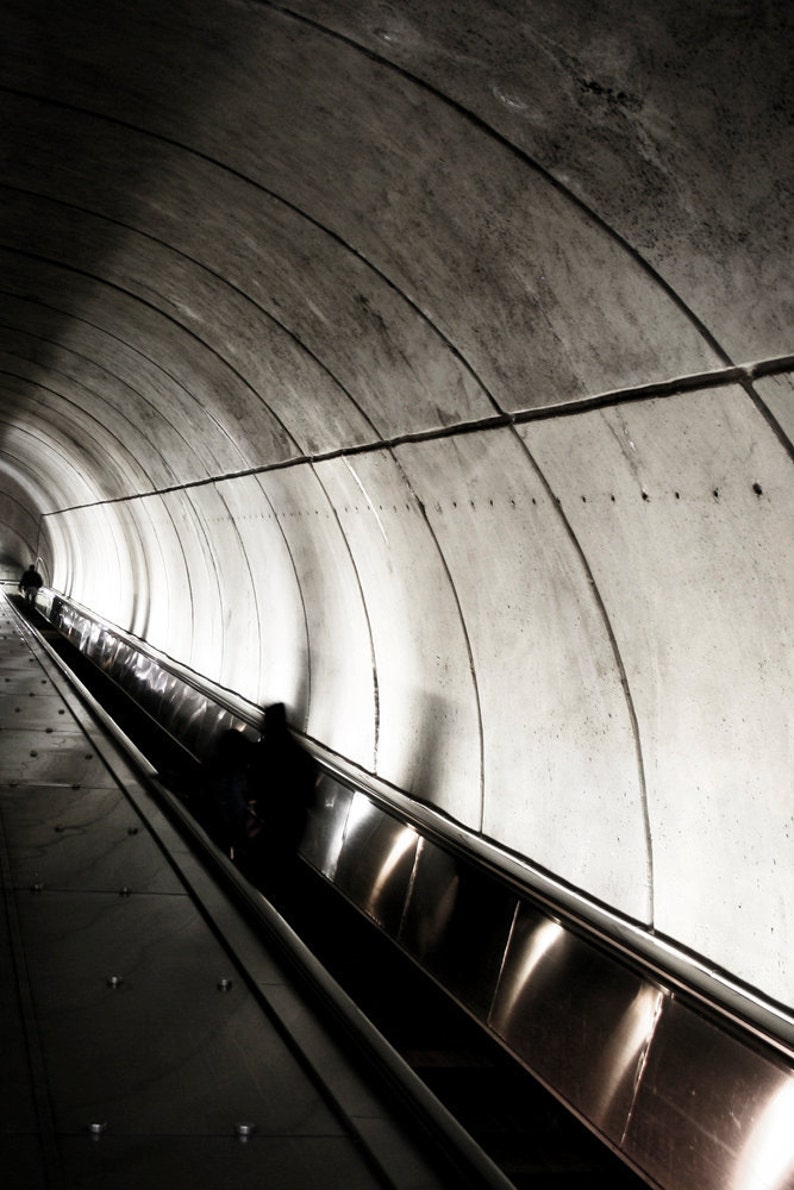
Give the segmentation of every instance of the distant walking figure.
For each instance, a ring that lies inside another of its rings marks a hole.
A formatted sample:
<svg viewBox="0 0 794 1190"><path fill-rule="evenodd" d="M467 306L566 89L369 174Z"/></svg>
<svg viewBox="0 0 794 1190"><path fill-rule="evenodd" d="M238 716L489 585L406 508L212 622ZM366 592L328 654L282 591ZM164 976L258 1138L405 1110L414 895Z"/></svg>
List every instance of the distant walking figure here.
<svg viewBox="0 0 794 1190"><path fill-rule="evenodd" d="M18 585L19 590L23 591L23 597L29 605L34 606L39 589L43 584L43 579L32 563L23 574Z"/></svg>

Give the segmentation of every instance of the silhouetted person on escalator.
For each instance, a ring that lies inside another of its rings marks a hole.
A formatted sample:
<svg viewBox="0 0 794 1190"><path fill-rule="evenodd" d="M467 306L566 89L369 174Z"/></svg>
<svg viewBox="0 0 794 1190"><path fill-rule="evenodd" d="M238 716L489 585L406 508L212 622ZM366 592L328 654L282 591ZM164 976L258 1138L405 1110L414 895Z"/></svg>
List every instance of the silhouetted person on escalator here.
<svg viewBox="0 0 794 1190"><path fill-rule="evenodd" d="M23 573L17 588L23 593L24 599L29 606L33 607L39 590L43 584L43 579L32 563Z"/></svg>
<svg viewBox="0 0 794 1190"><path fill-rule="evenodd" d="M201 783L203 798L202 816L209 832L221 848L232 858L237 859L246 849L251 812L249 807L251 765L254 755L254 744L238 730L228 729L220 735L214 751L204 763Z"/></svg>
<svg viewBox="0 0 794 1190"><path fill-rule="evenodd" d="M317 768L313 759L296 740L288 728L284 703L275 703L265 709L262 736L254 746L254 758L251 770L251 788L255 804L254 811L259 830L256 840L257 873L270 885L276 885L294 874L298 846L303 834L317 777Z"/></svg>

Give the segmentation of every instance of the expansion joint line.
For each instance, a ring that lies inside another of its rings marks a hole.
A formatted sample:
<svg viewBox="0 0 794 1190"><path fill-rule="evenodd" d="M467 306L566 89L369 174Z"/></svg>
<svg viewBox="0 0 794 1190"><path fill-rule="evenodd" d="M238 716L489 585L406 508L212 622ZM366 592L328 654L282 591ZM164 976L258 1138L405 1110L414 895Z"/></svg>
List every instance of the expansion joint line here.
<svg viewBox="0 0 794 1190"><path fill-rule="evenodd" d="M595 410L676 397L690 392L739 385L759 407L790 453L793 447L777 423L753 392L753 382L761 378L794 373L794 354L603 393L563 403L490 416L483 418L314 453L307 453L241 470L188 481L132 494L67 506L43 512L42 517L56 516L64 513L102 506L119 504L196 489L242 478L363 455L387 452L404 445L437 441L469 434L486 432L565 417L572 417Z"/></svg>

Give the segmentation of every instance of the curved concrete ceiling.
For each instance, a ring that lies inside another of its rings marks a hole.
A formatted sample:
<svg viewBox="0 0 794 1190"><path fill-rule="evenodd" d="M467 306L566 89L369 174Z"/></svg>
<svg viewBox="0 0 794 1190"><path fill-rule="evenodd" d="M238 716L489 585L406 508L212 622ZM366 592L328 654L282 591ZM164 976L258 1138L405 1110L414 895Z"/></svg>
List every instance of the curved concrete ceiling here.
<svg viewBox="0 0 794 1190"><path fill-rule="evenodd" d="M3 557L18 566L38 554L50 585L168 656L255 703L286 701L294 722L330 750L782 1002L792 1004L791 827L792 336L790 7L731 0L459 3L176 0L172 3L6 0L2 11L3 203L0 231L0 528Z"/></svg>

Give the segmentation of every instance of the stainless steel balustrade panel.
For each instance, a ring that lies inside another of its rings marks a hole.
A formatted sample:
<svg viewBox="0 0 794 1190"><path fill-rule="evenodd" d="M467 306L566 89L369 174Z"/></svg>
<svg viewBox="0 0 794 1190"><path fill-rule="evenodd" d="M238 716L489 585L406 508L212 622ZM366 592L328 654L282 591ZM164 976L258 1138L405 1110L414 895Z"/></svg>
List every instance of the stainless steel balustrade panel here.
<svg viewBox="0 0 794 1190"><path fill-rule="evenodd" d="M191 749L198 755L203 758L213 751L220 736L224 731L233 729L242 731L250 740L255 741L260 734L244 724L228 710L210 701L207 705L203 718L200 733L196 738Z"/></svg>
<svg viewBox="0 0 794 1190"><path fill-rule="evenodd" d="M161 694L158 716L158 723L171 732L177 724L179 719L182 698L184 693L184 683L173 674L164 671L164 679Z"/></svg>
<svg viewBox="0 0 794 1190"><path fill-rule="evenodd" d="M162 702L164 693L168 687L168 674L157 662L152 661L147 674L145 685L137 687L136 697L140 703L151 716L159 722L161 716Z"/></svg>
<svg viewBox="0 0 794 1190"><path fill-rule="evenodd" d="M134 699L140 702L146 699L159 669L159 665L144 652L137 651L132 659L125 687Z"/></svg>
<svg viewBox="0 0 794 1190"><path fill-rule="evenodd" d="M95 662L102 649L103 641L106 631L98 622L83 617L81 634L83 653Z"/></svg>
<svg viewBox="0 0 794 1190"><path fill-rule="evenodd" d="M343 845L337 862L334 882L353 902L390 935L395 936L399 930L419 835L414 828L404 824L385 812L364 795L356 792L349 808Z"/></svg>
<svg viewBox="0 0 794 1190"><path fill-rule="evenodd" d="M103 629L96 640L92 655L92 659L99 668L106 671L111 670L118 645L118 638L107 629Z"/></svg>
<svg viewBox="0 0 794 1190"><path fill-rule="evenodd" d="M533 1072L613 1142L619 1145L629 1113L634 1089L661 1007L664 992L532 906L523 904L517 916L489 1022L491 1027Z"/></svg>
<svg viewBox="0 0 794 1190"><path fill-rule="evenodd" d="M119 639L108 672L121 686L125 687L131 673L136 651L129 645Z"/></svg>
<svg viewBox="0 0 794 1190"><path fill-rule="evenodd" d="M354 795L352 789L323 774L318 783L299 850L304 859L328 879L333 881L344 838L348 814Z"/></svg>
<svg viewBox="0 0 794 1190"><path fill-rule="evenodd" d="M644 1070L625 1143L625 1152L668 1190L790 1190L794 1184L794 1074L770 1051L756 1050L675 1000L666 1002Z"/></svg>
<svg viewBox="0 0 794 1190"><path fill-rule="evenodd" d="M201 741L204 728L204 721L209 705L208 698L193 688L180 682L173 690L171 697L172 715L167 723L169 730L191 751L199 755L201 749Z"/></svg>
<svg viewBox="0 0 794 1190"><path fill-rule="evenodd" d="M427 839L422 839L399 939L402 946L458 999L483 1020L487 1017L516 907L516 894L463 860L439 847Z"/></svg>

